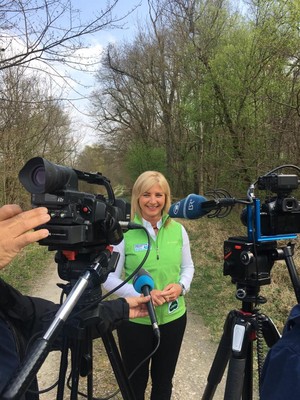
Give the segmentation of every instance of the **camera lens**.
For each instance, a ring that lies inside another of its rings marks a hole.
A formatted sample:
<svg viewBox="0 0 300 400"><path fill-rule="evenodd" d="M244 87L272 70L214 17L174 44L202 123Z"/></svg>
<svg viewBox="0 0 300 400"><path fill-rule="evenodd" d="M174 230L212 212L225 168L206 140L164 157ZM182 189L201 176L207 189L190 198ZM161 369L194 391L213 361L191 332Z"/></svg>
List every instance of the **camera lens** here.
<svg viewBox="0 0 300 400"><path fill-rule="evenodd" d="M45 185L45 168L40 166L41 167L37 167L32 173L32 181L35 185L39 186L41 185Z"/></svg>
<svg viewBox="0 0 300 400"><path fill-rule="evenodd" d="M299 205L298 201L294 198L284 198L282 202L282 210L285 212L299 211Z"/></svg>
<svg viewBox="0 0 300 400"><path fill-rule="evenodd" d="M40 157L36 157L29 160L19 172L19 178L25 189L31 193L54 193L67 187L77 190L78 188L78 177L74 169L54 164L47 160Z"/></svg>

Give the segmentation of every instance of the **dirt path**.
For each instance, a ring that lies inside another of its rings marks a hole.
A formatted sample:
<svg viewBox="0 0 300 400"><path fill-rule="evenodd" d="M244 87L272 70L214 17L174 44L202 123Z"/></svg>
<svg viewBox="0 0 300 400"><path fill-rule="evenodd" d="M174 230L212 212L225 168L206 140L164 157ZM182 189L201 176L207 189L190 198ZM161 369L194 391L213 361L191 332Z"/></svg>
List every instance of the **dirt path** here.
<svg viewBox="0 0 300 400"><path fill-rule="evenodd" d="M200 400L205 389L207 378L216 349L216 346L209 341L209 336L208 332L199 316L190 312L188 315L188 322L183 344L178 363L174 380L174 387L172 400ZM39 283L32 288L31 294L38 297L42 297L58 303L61 291L56 284L61 281L57 273L57 268L54 262L49 268L47 274L40 279ZM40 388L44 388L55 382L59 365L58 353L51 353L46 360L41 369L38 375L39 379ZM219 400L223 399L224 384L220 383L214 396L214 400ZM40 395L41 400L56 400L55 390L49 393Z"/></svg>

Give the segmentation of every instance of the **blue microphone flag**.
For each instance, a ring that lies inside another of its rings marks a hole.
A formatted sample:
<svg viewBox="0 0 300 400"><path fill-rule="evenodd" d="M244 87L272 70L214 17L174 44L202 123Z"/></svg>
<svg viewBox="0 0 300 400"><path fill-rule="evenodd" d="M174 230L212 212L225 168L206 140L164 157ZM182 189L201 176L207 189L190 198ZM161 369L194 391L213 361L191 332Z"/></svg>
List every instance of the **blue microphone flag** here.
<svg viewBox="0 0 300 400"><path fill-rule="evenodd" d="M138 271L138 272L135 276L133 282L134 289L139 293L143 293L143 287L146 286L149 288L149 292L150 291L154 289L154 283L153 279L149 273L143 269L142 269Z"/></svg>

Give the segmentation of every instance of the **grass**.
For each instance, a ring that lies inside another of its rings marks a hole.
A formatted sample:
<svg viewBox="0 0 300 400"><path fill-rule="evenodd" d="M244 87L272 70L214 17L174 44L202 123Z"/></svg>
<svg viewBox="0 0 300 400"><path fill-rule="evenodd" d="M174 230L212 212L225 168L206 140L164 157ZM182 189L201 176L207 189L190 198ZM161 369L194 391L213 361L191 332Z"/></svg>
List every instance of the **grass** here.
<svg viewBox="0 0 300 400"><path fill-rule="evenodd" d="M47 247L41 246L37 244L33 244L26 247L5 269L1 271L1 278L2 278L23 293L28 294L30 288L39 278L39 277L48 266L53 257L53 253L48 252Z"/></svg>

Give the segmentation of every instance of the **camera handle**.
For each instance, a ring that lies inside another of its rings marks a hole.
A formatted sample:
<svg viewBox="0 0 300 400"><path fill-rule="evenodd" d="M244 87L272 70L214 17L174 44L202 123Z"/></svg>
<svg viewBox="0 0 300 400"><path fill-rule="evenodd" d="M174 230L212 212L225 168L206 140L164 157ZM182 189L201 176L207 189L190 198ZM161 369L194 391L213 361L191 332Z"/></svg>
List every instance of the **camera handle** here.
<svg viewBox="0 0 300 400"><path fill-rule="evenodd" d="M57 312L53 321L42 338L38 339L34 344L22 363L20 368L8 384L1 395L1 400L10 400L8 399L18 400L25 393L51 350L51 346L63 327L67 319L77 304L80 298L90 283L99 280L102 268L101 261L103 256L101 253L95 259L93 263L77 281L68 295L65 301ZM113 364L114 371L117 371L117 380L123 378L123 382L118 382L124 398L130 400L134 398L128 393L131 391L125 377L120 366L118 354L116 353L117 349L112 335L108 334L103 338L106 348L110 350L109 356Z"/></svg>
<svg viewBox="0 0 300 400"><path fill-rule="evenodd" d="M246 288L247 295L240 310L232 310L228 314L224 324L223 333L208 376L206 385L202 400L212 400L218 385L221 381L228 363L227 377L224 396L224 400L253 400L253 342L255 339L260 340L259 336L261 332L258 332L258 320L262 323L262 335L269 347L273 346L281 336L272 320L265 315L260 313L257 309L253 310L253 304L251 300L256 297L265 303L264 299L258 296L259 286ZM286 246L276 250L275 259L284 259L286 263L298 303L300 298L300 283L293 259L293 247L290 243ZM253 290L257 292L253 297Z"/></svg>

